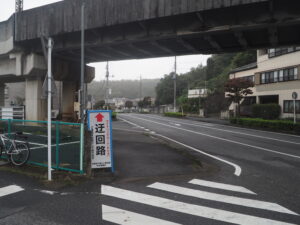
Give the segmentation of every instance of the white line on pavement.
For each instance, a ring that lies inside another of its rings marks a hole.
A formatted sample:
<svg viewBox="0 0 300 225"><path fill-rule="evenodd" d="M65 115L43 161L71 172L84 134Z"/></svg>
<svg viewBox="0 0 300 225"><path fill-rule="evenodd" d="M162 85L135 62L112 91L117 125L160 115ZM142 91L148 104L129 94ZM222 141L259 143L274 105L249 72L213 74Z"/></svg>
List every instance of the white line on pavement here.
<svg viewBox="0 0 300 225"><path fill-rule="evenodd" d="M220 124L216 124L219 126L226 127L226 128L230 127L235 129L255 132L266 133L274 134L282 136L286 136L300 138L300 135L296 135L283 133L268 131L255 129L240 127L226 125ZM206 123L201 121L197 121L197 123L202 124L205 126L211 126L213 125L211 124L216 125L212 123L210 124L211 123ZM152 116L153 119L154 118L158 118L162 116ZM151 118L151 117L147 115L148 116L147 117ZM183 120L185 119L181 119L179 120ZM147 116L145 115L143 115L143 116Z"/></svg>
<svg viewBox="0 0 300 225"><path fill-rule="evenodd" d="M155 133L150 133L156 136L158 136L173 142L180 145L197 152L207 156L214 159L222 162L229 165L234 167L235 170L234 175L239 176L241 175L242 170L240 166L238 165L223 159L205 152L188 145L185 144L177 141L166 136ZM122 118L123 121L135 126L139 127L140 126L136 124Z"/></svg>
<svg viewBox="0 0 300 225"><path fill-rule="evenodd" d="M256 137L256 138L272 140L276 141L281 142L298 145L300 145L300 142L296 142L290 141L274 138L258 135L251 134L247 133L245 133L238 131L234 131L225 129L215 128L217 127L212 127L205 125L194 124L182 122L180 123L182 124L199 127L216 130L225 132L237 134L244 135L252 137ZM143 116L145 117L160 120L168 122L173 122L174 125L177 125L174 121L161 118L148 116Z"/></svg>
<svg viewBox="0 0 300 225"><path fill-rule="evenodd" d="M257 200L243 198L232 196L225 195L221 194L212 193L204 191L198 190L167 184L157 182L155 183L150 185L147 187L151 188L164 191L187 196L203 199L220 202L248 207L260 209L273 211L277 212L290 214L294 215L298 215L298 214L275 203L268 202Z"/></svg>
<svg viewBox="0 0 300 225"><path fill-rule="evenodd" d="M134 117L136 119L143 120L149 122L154 123L165 126L181 130L196 134L212 138L236 144L241 145L252 148L258 149L260 150L274 153L287 156L294 158L300 159L300 156L298 156L290 154L277 151L261 147L248 144L223 138L207 134L190 130L174 126L149 120L140 118L138 117ZM133 117L129 116L132 118L134 118Z"/></svg>
<svg viewBox="0 0 300 225"><path fill-rule="evenodd" d="M102 205L102 216L103 220L113 223L124 225L153 225L157 224L162 225L181 225L177 223L170 222L152 217L124 210L104 205Z"/></svg>
<svg viewBox="0 0 300 225"><path fill-rule="evenodd" d="M111 186L101 185L101 191L102 195L104 195L126 200L143 204L161 208L191 215L230 223L248 225L287 225L291 223L282 222L264 218L238 213L202 206L191 204L181 202L159 197L149 195L126 190L112 187Z"/></svg>
<svg viewBox="0 0 300 225"><path fill-rule="evenodd" d="M188 182L191 184L198 185L207 187L219 189L231 191L235 192L239 192L243 193L252 194L256 195L257 194L243 187L239 186L232 185L220 183L203 180L198 179L194 179Z"/></svg>
<svg viewBox="0 0 300 225"><path fill-rule="evenodd" d="M5 186L7 187L0 188L0 197L1 197L12 194L25 190L19 186L15 185L11 185L9 186Z"/></svg>

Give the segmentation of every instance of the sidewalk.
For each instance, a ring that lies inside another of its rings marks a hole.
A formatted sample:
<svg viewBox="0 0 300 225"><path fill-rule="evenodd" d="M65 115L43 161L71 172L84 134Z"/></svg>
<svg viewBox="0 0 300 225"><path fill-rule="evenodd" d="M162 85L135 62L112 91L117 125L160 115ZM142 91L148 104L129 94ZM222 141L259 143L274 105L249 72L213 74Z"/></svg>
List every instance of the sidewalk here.
<svg viewBox="0 0 300 225"><path fill-rule="evenodd" d="M222 125L230 125L230 124L229 120L225 120L217 118L211 117L204 118L193 116L187 116L186 119L197 121L209 123L221 124Z"/></svg>
<svg viewBox="0 0 300 225"><path fill-rule="evenodd" d="M113 123L113 134L114 152L116 175L117 180L139 180L156 179L160 177L189 176L193 176L197 174L204 174L212 170L205 164L200 163L200 158L198 159L194 156L188 156L186 150L182 153L182 149L172 146L168 143L150 136L140 129L131 126L124 122L118 121Z"/></svg>

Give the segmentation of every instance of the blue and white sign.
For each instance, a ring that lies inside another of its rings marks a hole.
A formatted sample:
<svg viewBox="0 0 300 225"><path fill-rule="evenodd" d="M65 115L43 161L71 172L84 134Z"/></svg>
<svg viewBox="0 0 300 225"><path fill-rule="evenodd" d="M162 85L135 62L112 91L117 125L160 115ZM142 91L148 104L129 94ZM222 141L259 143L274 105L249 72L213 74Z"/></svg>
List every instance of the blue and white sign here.
<svg viewBox="0 0 300 225"><path fill-rule="evenodd" d="M88 127L92 132L91 167L95 169L100 168L112 168L112 172L114 170L113 165L113 159L112 136L112 123L111 116L112 112L108 110L93 110L88 112Z"/></svg>

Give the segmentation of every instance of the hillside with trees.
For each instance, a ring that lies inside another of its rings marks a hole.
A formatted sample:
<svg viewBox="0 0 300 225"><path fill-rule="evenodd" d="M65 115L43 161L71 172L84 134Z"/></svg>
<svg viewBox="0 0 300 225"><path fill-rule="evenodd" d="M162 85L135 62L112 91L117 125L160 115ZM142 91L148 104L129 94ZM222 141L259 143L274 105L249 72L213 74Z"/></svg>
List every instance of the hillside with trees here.
<svg viewBox="0 0 300 225"><path fill-rule="evenodd" d="M112 92L110 96L111 98L118 97L123 97L131 99L134 99L146 96L155 97L155 88L159 81L159 79L142 79L141 84L140 80L125 80L111 81L109 82L109 86L112 90ZM105 89L106 85L105 81L93 81L90 85L89 83L88 90L89 94L93 95L96 100L96 101L103 100L105 97ZM141 94L140 91L140 86L141 85Z"/></svg>
<svg viewBox="0 0 300 225"><path fill-rule="evenodd" d="M208 113L217 113L224 109L228 106L228 100L225 99L225 91L224 87L229 77L229 72L233 69L256 61L256 50L247 51L238 53L230 53L214 55L207 60L207 65L205 66L200 65L196 68L193 68L188 72L177 76L177 104L183 108L185 112L197 112L199 108L199 99L187 99L188 89L208 88L208 98L200 100L201 107L204 107ZM156 96L157 98L156 105L173 104L173 85L172 72L162 78L156 87Z"/></svg>

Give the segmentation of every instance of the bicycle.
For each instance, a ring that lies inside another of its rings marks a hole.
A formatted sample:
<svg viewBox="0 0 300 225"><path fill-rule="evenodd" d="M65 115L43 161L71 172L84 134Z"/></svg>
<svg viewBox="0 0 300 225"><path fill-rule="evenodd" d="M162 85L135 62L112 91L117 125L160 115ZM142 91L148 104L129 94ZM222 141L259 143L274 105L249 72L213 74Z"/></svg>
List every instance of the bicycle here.
<svg viewBox="0 0 300 225"><path fill-rule="evenodd" d="M16 166L21 166L25 164L29 159L30 155L30 151L29 144L27 141L27 136L23 136L23 132L16 132L14 136L14 140L4 134L3 130L1 135L0 133L0 159L3 153L4 154L6 155L7 160ZM26 141L19 141L15 139L20 138L26 140Z"/></svg>

